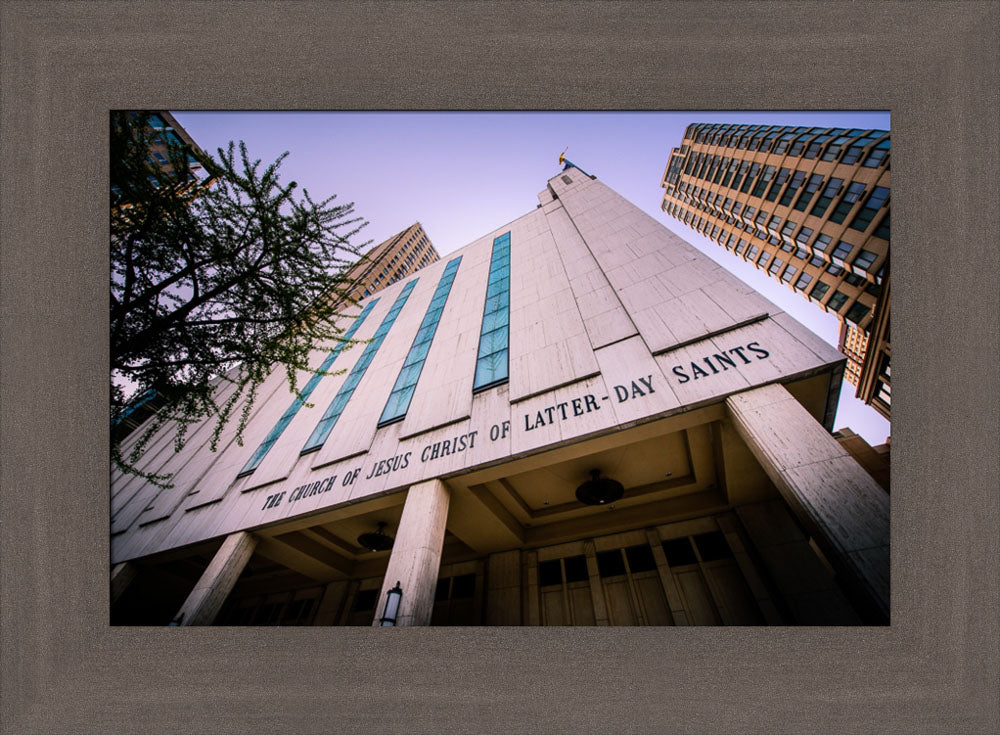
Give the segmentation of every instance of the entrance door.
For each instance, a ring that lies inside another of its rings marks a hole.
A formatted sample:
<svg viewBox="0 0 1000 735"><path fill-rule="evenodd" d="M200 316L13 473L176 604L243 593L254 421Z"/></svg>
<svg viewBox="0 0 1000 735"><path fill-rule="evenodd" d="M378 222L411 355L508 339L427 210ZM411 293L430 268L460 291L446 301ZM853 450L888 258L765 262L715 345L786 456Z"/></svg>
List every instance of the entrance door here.
<svg viewBox="0 0 1000 735"><path fill-rule="evenodd" d="M525 555L525 596L530 624L553 625L596 625L637 626L686 625L762 625L765 618L722 529L729 520L727 516L713 516L538 549L537 570L530 561L531 552ZM746 559L742 560L749 573L757 574Z"/></svg>
<svg viewBox="0 0 1000 735"><path fill-rule="evenodd" d="M672 625L672 621L651 548L648 543L598 552L596 556L601 588L605 599L610 624L622 626L641 625Z"/></svg>
<svg viewBox="0 0 1000 735"><path fill-rule="evenodd" d="M595 625L596 621L586 560L583 554L568 557L539 562L538 567L539 600L541 611L541 625Z"/></svg>
<svg viewBox="0 0 1000 735"><path fill-rule="evenodd" d="M724 535L718 530L689 536L682 536L664 541L662 545L671 574L679 592L690 623L696 625L757 625L763 623L763 618Z"/></svg>

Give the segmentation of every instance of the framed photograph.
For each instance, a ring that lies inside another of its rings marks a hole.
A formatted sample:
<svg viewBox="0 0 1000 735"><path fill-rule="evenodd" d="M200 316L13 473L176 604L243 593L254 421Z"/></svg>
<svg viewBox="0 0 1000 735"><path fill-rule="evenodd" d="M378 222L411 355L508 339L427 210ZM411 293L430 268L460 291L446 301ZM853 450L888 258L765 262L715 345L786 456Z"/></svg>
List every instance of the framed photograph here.
<svg viewBox="0 0 1000 735"><path fill-rule="evenodd" d="M998 218L981 182L996 179L996 159L969 153L998 134L986 102L996 83L996 6L579 3L528 3L142 6L25 3L3 7L4 107L4 386L3 723L10 732L233 731L771 732L775 731L990 732L998 728L995 504L997 407L981 397L996 375L996 257L986 248ZM888 475L890 190L894 196L897 362L891 488ZM156 362L216 381L202 394ZM156 416L195 414L185 433ZM267 274L267 288L239 273L244 264ZM179 404L177 395L209 395L215 403ZM183 257L163 256L183 229ZM253 358L293 368L253 371ZM229 288L221 307L200 297ZM344 277L324 280L333 261Z"/></svg>

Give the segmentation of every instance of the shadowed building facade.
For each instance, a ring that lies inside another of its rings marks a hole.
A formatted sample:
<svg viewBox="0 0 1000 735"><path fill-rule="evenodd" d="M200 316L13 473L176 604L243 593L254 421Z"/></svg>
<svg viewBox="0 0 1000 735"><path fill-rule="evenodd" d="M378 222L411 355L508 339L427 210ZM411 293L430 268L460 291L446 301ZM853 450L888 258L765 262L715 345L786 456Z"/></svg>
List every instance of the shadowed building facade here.
<svg viewBox="0 0 1000 735"><path fill-rule="evenodd" d="M302 376L312 408L294 400L279 367L262 388L240 447L227 426L214 453L206 446L211 425L191 426L187 447L175 454L170 426L153 437L139 467L173 474L173 488L158 488L136 477L114 476L111 490L112 622L130 624L373 625L385 615L391 590L400 585L397 625L670 625L886 623L889 615L889 496L831 433L843 372L844 357L769 302L597 179L568 164L545 185L535 209L359 301L343 324L357 345L315 354L314 365L340 375Z"/></svg>
<svg viewBox="0 0 1000 735"><path fill-rule="evenodd" d="M672 150L661 185L665 190L661 209L835 315L842 324L841 346L849 361L844 378L857 388L857 395L886 418L890 418L889 351L890 135L884 130L728 124L691 124L680 146ZM871 358L864 350L867 344L873 345ZM869 339L874 330L882 336Z"/></svg>

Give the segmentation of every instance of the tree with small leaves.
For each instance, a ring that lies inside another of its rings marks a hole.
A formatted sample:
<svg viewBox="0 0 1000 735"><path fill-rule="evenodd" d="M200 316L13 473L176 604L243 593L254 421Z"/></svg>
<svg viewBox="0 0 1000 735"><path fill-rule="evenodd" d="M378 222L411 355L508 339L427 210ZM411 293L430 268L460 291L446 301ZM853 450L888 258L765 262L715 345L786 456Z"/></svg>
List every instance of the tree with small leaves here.
<svg viewBox="0 0 1000 735"><path fill-rule="evenodd" d="M354 215L353 204L334 204L335 196L316 202L293 182L282 184L278 172L287 152L266 167L250 156L244 143L231 143L214 158L181 141L156 113L125 111L112 113L110 133L111 231L110 330L112 461L121 470L163 485L170 477L140 470L136 465L151 437L169 422L176 422L175 451L183 447L188 426L207 420L216 421L210 443L214 451L225 424L236 420L236 441L240 442L260 385L278 364L284 367L290 391L301 398L295 372L310 371L310 355L319 349L332 350L343 334L335 323L342 310L355 303L347 296L356 284L344 275L360 255L360 247L350 243L367 223ZM142 425L140 437L123 453L119 426L128 413L151 394L162 407Z"/></svg>

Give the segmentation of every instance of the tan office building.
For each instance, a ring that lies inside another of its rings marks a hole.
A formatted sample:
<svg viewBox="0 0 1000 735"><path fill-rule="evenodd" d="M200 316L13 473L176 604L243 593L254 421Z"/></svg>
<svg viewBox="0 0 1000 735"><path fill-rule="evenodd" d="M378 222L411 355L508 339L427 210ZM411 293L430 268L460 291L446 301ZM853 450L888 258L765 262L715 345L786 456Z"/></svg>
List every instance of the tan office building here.
<svg viewBox="0 0 1000 735"><path fill-rule="evenodd" d="M345 372L334 377L300 376L313 409L293 399L278 368L262 388L240 447L227 427L214 454L206 447L211 425L192 427L186 448L174 454L169 427L149 442L141 467L173 474L173 488L161 489L134 477L114 476L111 489L112 622L125 624L376 625L385 618L397 625L681 625L885 623L889 614L889 497L831 433L845 361L835 349L598 180L569 164L545 185L535 209L361 301L345 324L361 345L315 356L316 366Z"/></svg>
<svg viewBox="0 0 1000 735"><path fill-rule="evenodd" d="M665 192L661 209L837 316L846 329L861 331L850 340L855 345L862 343L879 322L884 324L885 336L872 360L856 359L856 351L845 350L849 362L845 378L858 388L857 395L888 419L890 411L888 344L890 211L890 136L887 130L724 124L693 124L688 127L681 145L672 151L662 182Z"/></svg>
<svg viewBox="0 0 1000 735"><path fill-rule="evenodd" d="M379 291L425 266L437 261L440 257L418 221L417 222L378 245L374 246L345 273L346 282L356 284L345 296L357 302Z"/></svg>
<svg viewBox="0 0 1000 735"><path fill-rule="evenodd" d="M168 181L181 192L196 188L202 189L211 185L216 180L201 164L194 154L206 155L194 139L168 111L159 110L148 112L147 123L150 142L147 159L149 164L163 172L165 176L162 182L156 182L157 186ZM188 153L188 162L190 169L190 181L185 184L174 180L174 168L169 159L169 149L171 145L190 149ZM139 112L129 112L128 115L134 120L138 118ZM123 206L129 206L129 202L123 202Z"/></svg>

